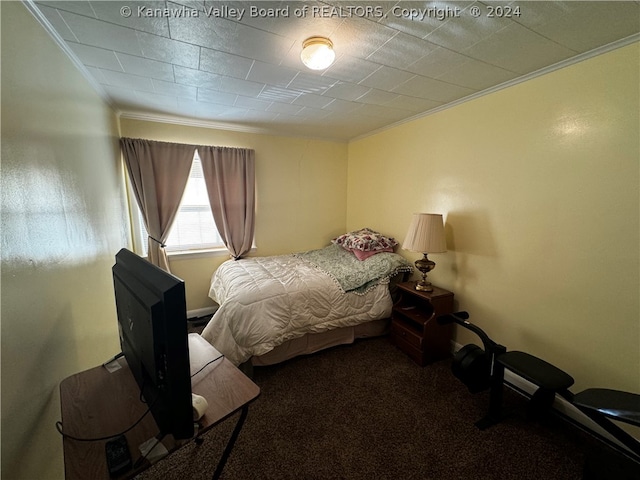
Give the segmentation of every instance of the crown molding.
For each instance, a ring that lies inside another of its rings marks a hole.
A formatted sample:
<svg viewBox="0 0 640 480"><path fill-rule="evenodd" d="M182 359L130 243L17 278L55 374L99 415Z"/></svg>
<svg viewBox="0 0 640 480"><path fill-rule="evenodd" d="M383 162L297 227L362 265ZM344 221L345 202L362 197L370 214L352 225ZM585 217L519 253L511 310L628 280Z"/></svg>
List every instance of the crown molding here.
<svg viewBox="0 0 640 480"><path fill-rule="evenodd" d="M288 133L281 129L273 128L266 128L240 124L219 122L162 114L156 114L128 111L121 111L118 115L120 119L126 119L153 122L192 127L206 128L226 131L284 137L309 139L342 143L346 143L350 140L342 138L325 137L314 135L294 134Z"/></svg>
<svg viewBox="0 0 640 480"><path fill-rule="evenodd" d="M157 114L128 111L120 111L119 118L170 124L186 126L224 130L256 134L273 134L273 130L241 124L235 124L196 119L165 114Z"/></svg>

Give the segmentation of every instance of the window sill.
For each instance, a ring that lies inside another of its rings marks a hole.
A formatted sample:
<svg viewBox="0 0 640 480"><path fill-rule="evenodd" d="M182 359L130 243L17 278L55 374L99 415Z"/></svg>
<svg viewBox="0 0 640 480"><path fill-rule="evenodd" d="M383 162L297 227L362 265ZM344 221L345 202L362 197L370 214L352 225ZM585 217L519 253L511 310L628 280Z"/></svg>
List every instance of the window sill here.
<svg viewBox="0 0 640 480"><path fill-rule="evenodd" d="M228 250L224 248L213 248L197 250L185 250L167 251L167 254L170 259L173 258L181 260L186 259L204 258L211 257L217 257L226 256L230 258L230 254ZM255 247L252 247L251 252L255 251Z"/></svg>
<svg viewBox="0 0 640 480"><path fill-rule="evenodd" d="M229 256L229 251L225 248L211 248L209 249L200 249L186 250L166 251L167 255L170 259L173 258L182 260L183 259L197 258L214 257L225 256Z"/></svg>

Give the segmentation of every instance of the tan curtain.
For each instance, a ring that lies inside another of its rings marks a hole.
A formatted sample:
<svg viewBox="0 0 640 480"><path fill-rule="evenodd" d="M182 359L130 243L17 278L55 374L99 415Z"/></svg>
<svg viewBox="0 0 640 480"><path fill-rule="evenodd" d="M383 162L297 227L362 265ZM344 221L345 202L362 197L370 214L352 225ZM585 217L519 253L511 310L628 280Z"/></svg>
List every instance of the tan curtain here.
<svg viewBox="0 0 640 480"><path fill-rule="evenodd" d="M167 238L172 224L178 211L180 203L189 175L196 147L191 145L161 142L137 139L123 138L120 141L125 162L137 201L143 217L148 234L148 258L150 262L170 272L164 243Z"/></svg>
<svg viewBox="0 0 640 480"><path fill-rule="evenodd" d="M255 150L237 148L204 146L197 148L202 164L206 185L215 223L224 243L233 258L237 260L251 249L254 235L255 213Z"/></svg>

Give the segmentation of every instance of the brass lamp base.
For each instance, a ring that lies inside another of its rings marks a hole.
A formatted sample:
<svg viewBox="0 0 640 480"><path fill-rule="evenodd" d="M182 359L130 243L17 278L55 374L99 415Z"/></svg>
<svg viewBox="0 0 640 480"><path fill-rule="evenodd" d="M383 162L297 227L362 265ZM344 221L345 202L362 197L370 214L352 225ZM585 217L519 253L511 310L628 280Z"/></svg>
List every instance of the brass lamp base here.
<svg viewBox="0 0 640 480"><path fill-rule="evenodd" d="M417 282L416 281L415 290L420 291L429 292L433 292L432 283L424 280L421 280Z"/></svg>
<svg viewBox="0 0 640 480"><path fill-rule="evenodd" d="M432 285L427 279L427 273L431 271L436 266L435 262L434 262L427 258L427 253L423 253L423 258L416 261L415 264L416 268L422 273L422 279L416 283L415 288L417 291L432 292L433 290Z"/></svg>

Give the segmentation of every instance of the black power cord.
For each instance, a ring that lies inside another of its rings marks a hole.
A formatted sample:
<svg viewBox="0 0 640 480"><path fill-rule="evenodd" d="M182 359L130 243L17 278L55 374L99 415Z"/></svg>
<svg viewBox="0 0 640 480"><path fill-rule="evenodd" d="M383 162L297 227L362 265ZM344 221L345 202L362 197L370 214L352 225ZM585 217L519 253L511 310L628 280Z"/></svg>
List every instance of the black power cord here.
<svg viewBox="0 0 640 480"><path fill-rule="evenodd" d="M195 377L197 374L201 372L208 366L225 357L224 356L223 354L222 354L217 357L211 360L204 365L197 371L191 375L191 378Z"/></svg>
<svg viewBox="0 0 640 480"><path fill-rule="evenodd" d="M100 437L88 438L77 437L66 433L63 430L63 425L61 421L58 421L55 423L57 431L64 437L75 441L88 442L109 440L115 438L128 432L138 425L146 416L151 410L151 406L149 406L142 416L134 423L123 431L113 434Z"/></svg>

